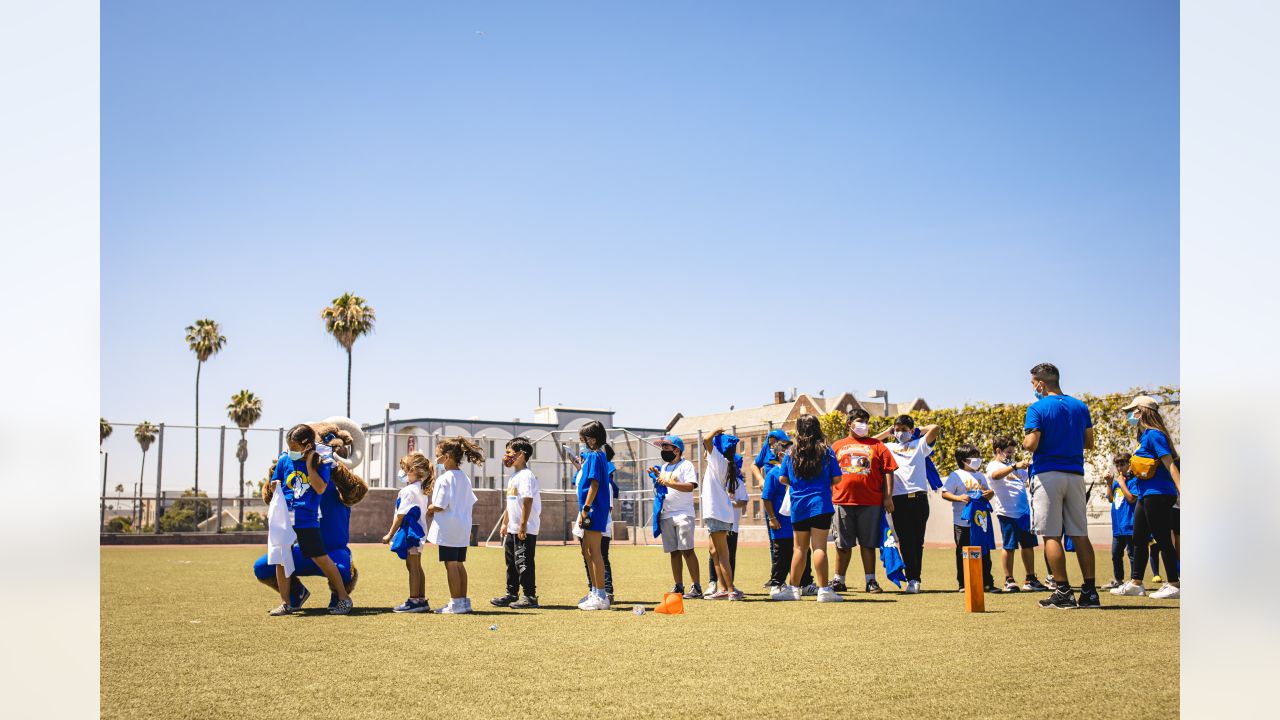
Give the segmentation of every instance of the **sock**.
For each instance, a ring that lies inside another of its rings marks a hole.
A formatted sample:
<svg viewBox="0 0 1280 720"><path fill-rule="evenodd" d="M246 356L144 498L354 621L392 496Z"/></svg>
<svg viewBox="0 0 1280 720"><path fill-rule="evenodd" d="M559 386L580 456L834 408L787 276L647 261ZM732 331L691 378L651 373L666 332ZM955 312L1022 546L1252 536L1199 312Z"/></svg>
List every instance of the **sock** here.
<svg viewBox="0 0 1280 720"><path fill-rule="evenodd" d="M864 579L866 582L870 582L874 580L876 575L872 574L864 574Z"/></svg>
<svg viewBox="0 0 1280 720"><path fill-rule="evenodd" d="M839 582L844 582L845 579L843 575L836 574L832 578L832 584Z"/></svg>
<svg viewBox="0 0 1280 720"><path fill-rule="evenodd" d="M1015 580L1013 576L1006 576L1005 579L1006 584L1011 583L1015 583Z"/></svg>
<svg viewBox="0 0 1280 720"><path fill-rule="evenodd" d="M1095 590L1095 581L1091 578L1087 578L1082 581L1081 590L1083 592L1091 592Z"/></svg>
<svg viewBox="0 0 1280 720"><path fill-rule="evenodd" d="M1058 581L1056 586L1058 591L1064 593L1071 593L1071 587L1069 582L1064 580L1065 581Z"/></svg>

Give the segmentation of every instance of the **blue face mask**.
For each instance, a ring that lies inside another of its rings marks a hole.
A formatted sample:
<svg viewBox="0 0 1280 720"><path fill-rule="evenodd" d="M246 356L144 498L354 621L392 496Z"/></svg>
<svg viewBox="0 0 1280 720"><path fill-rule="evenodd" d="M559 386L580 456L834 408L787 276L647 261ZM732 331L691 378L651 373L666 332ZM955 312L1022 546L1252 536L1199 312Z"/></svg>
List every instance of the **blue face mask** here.
<svg viewBox="0 0 1280 720"><path fill-rule="evenodd" d="M1134 426L1138 425L1139 420L1135 414L1131 412L1127 416L1127 421L1129 425Z"/></svg>
<svg viewBox="0 0 1280 720"><path fill-rule="evenodd" d="M446 472L447 472L446 468L445 468L444 464L440 463L436 463L436 471L437 477Z"/></svg>
<svg viewBox="0 0 1280 720"><path fill-rule="evenodd" d="M303 456L303 452L301 451L288 450L287 453L290 460L295 461L301 460Z"/></svg>
<svg viewBox="0 0 1280 720"><path fill-rule="evenodd" d="M407 481L407 474L402 471L398 473L398 478L401 484L405 484Z"/></svg>
<svg viewBox="0 0 1280 720"><path fill-rule="evenodd" d="M1037 400L1042 399L1047 395L1042 391L1037 389L1034 394Z"/></svg>
<svg viewBox="0 0 1280 720"><path fill-rule="evenodd" d="M585 443L579 443L579 454L584 454L589 452L589 446Z"/></svg>

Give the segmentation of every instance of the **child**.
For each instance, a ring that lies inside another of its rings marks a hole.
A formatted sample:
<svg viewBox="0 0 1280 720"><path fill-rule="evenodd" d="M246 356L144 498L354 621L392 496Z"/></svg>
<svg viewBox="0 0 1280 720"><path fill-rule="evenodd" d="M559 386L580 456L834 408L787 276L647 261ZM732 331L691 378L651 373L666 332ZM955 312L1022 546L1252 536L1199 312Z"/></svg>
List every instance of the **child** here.
<svg viewBox="0 0 1280 720"><path fill-rule="evenodd" d="M329 484L330 466L322 461L316 450L315 431L307 424L299 424L290 429L287 435L288 451L280 456L272 480L283 492L292 516L292 525L303 557L311 559L322 571L338 599L329 612L335 615L348 615L354 607L337 567L327 553L319 527L319 512L320 500ZM276 565L277 583L283 600L282 605L270 612L272 616L291 614L296 608L290 605L288 596L290 583L282 565Z"/></svg>
<svg viewBox="0 0 1280 720"><path fill-rule="evenodd" d="M957 579L960 591L965 590L964 571L964 561L961 548L971 544L971 522L962 518L965 507L971 500L969 492L979 491L983 500L990 500L995 493L989 488L987 479L979 470L982 466L978 448L967 442L956 447L954 456L958 468L946 478L940 495L952 503ZM990 553L983 548L983 570L985 591L991 593L998 592L992 579Z"/></svg>
<svg viewBox="0 0 1280 720"><path fill-rule="evenodd" d="M431 611L425 595L425 577L421 563L421 547L427 537L423 528L430 503L431 486L435 473L434 465L420 452L414 452L401 458L399 462L401 470L399 477L406 485L398 493L392 524L387 534L381 540L383 544L390 544L393 551L405 561L409 576L409 598L392 611L399 613L418 613Z"/></svg>
<svg viewBox="0 0 1280 720"><path fill-rule="evenodd" d="M757 466L764 469L761 500L769 534L771 559L771 575L765 586L775 592L787 587L787 579L794 550L794 538L790 515L780 512L788 489L780 480L782 461L792 443L783 431L776 430L772 433L781 433L781 437L771 434L770 440L771 446L767 446L768 453L762 450ZM800 582L802 588L806 588L813 583L811 567L811 553L806 552L806 566ZM813 594L818 590L814 585Z"/></svg>
<svg viewBox="0 0 1280 720"><path fill-rule="evenodd" d="M493 606L523 609L539 607L536 591L535 556L537 537L540 527L541 500L538 479L526 465L533 452L531 443L525 437L517 437L507 442L502 462L504 466L515 470L507 485L505 511L498 525L503 535L503 544L506 567L506 595L490 600ZM524 598L517 597L519 589L524 590Z"/></svg>
<svg viewBox="0 0 1280 720"><path fill-rule="evenodd" d="M1037 538L1030 530L1030 506L1025 469L1029 467L1029 460L1015 461L1018 444L1009 436L998 436L992 441L996 456L987 464L986 471L990 486L994 493L991 502L1001 530L1002 540L1002 563L1005 579L1004 592L1033 591L1046 591L1050 589L1038 581L1034 570L1034 549L1039 544ZM1020 588L1013 577L1014 551L1020 551L1025 574L1025 584Z"/></svg>
<svg viewBox="0 0 1280 720"><path fill-rule="evenodd" d="M717 585L713 593L710 589L705 598L715 600L741 600L743 596L734 586L732 569L729 560L728 533L732 530L736 515L733 506L733 498L741 482L740 473L735 461L738 438L724 433L722 428L718 428L703 440L706 465L702 486L701 503L704 523L708 531L710 556L716 570L712 580Z"/></svg>
<svg viewBox="0 0 1280 720"><path fill-rule="evenodd" d="M1100 589L1109 590L1117 588L1124 584L1126 577L1124 570L1124 558L1126 554L1132 567L1135 552L1133 534L1134 505L1136 505L1137 481L1129 471L1129 456L1121 453L1113 458L1114 471L1108 473L1104 478L1108 483L1107 498L1111 505L1111 518L1113 535L1112 556L1114 579Z"/></svg>
<svg viewBox="0 0 1280 720"><path fill-rule="evenodd" d="M869 411L858 407L846 419L847 436L837 440L831 445L842 470L842 478L833 489L835 546L837 551L836 570L831 585L836 592L848 591L845 575L851 563L854 547L858 548L864 575L864 588L867 593L876 594L883 592L875 578L875 551L883 540L881 524L885 513L894 510L892 494L893 475L898 465L893 455L881 441L870 436Z"/></svg>
<svg viewBox="0 0 1280 720"><path fill-rule="evenodd" d="M604 585L604 565L601 550L603 533L610 520L611 501L608 483L608 462L605 450L607 438L603 425L597 421L589 421L579 431L580 440L583 445L581 477L577 490L578 503L580 510L577 521L583 532L582 547L583 555L590 568L591 586L588 596L577 606L583 611L607 610L611 607Z"/></svg>
<svg viewBox="0 0 1280 720"><path fill-rule="evenodd" d="M601 555L604 565L604 589L610 604L614 602L614 591L609 550L612 536L612 520L610 512L610 520L604 524L601 540ZM583 554L584 572L589 593L578 600L581 605L591 596L592 582L590 561L583 549L584 531L575 521L571 527L571 533L578 543ZM610 505L619 492L615 479L616 467L612 462L614 451L611 445L605 444L605 453L609 475ZM581 483L583 458L575 455L569 458L577 469L573 486L576 492Z"/></svg>
<svg viewBox="0 0 1280 720"><path fill-rule="evenodd" d="M458 468L464 457L472 463L482 462L485 458L478 445L468 438L460 436L450 439L441 439L435 449L436 462L442 464L444 469L433 484L428 515L433 521L426 540L438 546L438 558L445 566L451 599L449 603L434 611L439 614L463 614L472 612L470 600L467 594L468 577L465 566L471 531L473 506L476 501L470 478Z"/></svg>
<svg viewBox="0 0 1280 720"><path fill-rule="evenodd" d="M831 526L834 509L832 498L832 486L841 479L842 473L834 453L827 444L817 417L806 413L797 418L795 449L784 458L779 480L790 489L793 534L795 539L789 586L770 596L775 600L798 600L801 594L798 587L807 558L806 549L812 551L812 560L819 587L817 597L817 602L840 602L844 600L828 585L828 567L826 553L827 536Z"/></svg>
<svg viewBox="0 0 1280 720"><path fill-rule="evenodd" d="M684 444L680 437L669 435L657 440L663 462L662 466L651 466L650 473L657 477L654 481L657 486L666 488L659 519L659 529L664 552L668 553L674 581L673 592L681 593L685 599L701 598L703 594L699 580L699 568L694 545L694 509L693 491L698 488L697 472L692 463L683 458ZM688 569L692 583L687 593L683 583L682 561Z"/></svg>

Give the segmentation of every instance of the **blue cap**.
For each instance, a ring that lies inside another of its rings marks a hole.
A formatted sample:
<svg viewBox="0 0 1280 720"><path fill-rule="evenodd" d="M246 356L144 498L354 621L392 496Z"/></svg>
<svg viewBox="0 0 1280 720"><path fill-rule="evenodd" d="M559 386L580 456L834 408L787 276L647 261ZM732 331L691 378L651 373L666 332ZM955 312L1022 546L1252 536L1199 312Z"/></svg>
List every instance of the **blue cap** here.
<svg viewBox="0 0 1280 720"><path fill-rule="evenodd" d="M684 451L685 447L682 439L674 435L668 435L659 439L656 443L657 445L669 444L677 448L680 452Z"/></svg>
<svg viewBox="0 0 1280 720"><path fill-rule="evenodd" d="M727 455L729 449L735 446L739 443L739 438L735 436L725 433L716 436L712 441L713 447L723 455Z"/></svg>

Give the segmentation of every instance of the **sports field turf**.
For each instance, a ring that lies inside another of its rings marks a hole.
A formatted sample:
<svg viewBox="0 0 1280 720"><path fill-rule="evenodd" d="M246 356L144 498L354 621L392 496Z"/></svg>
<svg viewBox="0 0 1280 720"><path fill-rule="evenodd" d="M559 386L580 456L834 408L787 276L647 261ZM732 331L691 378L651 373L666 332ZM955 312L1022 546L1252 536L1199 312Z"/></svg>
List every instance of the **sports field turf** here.
<svg viewBox="0 0 1280 720"><path fill-rule="evenodd" d="M923 594L908 597L890 586L882 596L850 593L843 604L767 602L760 586L767 575L768 550L760 547L740 549L738 572L749 603L687 601L684 616L633 615L636 602L651 609L671 583L669 563L658 548L618 545L611 550L617 597L613 612L586 613L573 608L586 583L577 547L542 546L537 551L540 611L494 610L486 601L504 590L503 559L498 548L472 548L468 560L474 616L396 615L388 609L405 598L408 580L402 562L380 545L353 548L360 575L352 617L328 617L323 579L311 578L309 612L279 619L266 615L279 599L252 578L250 566L261 551L258 547L110 547L101 549L101 693L103 718L373 718L872 717L1092 717L1165 718L1178 713L1178 602L1104 596L1102 611L1041 610L1035 593L987 597L987 614L964 614L950 550L926 550ZM424 557L431 605L447 599L442 568L430 547Z"/></svg>

